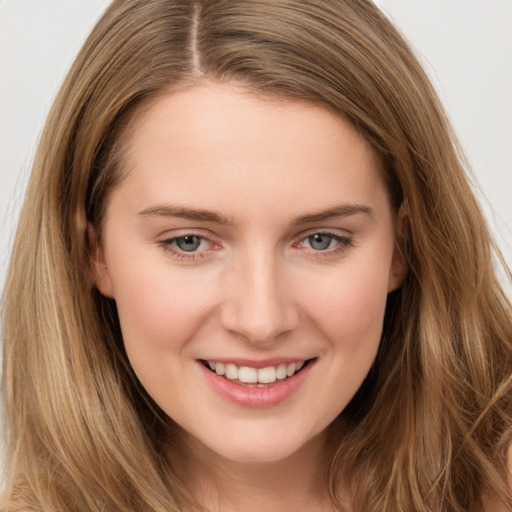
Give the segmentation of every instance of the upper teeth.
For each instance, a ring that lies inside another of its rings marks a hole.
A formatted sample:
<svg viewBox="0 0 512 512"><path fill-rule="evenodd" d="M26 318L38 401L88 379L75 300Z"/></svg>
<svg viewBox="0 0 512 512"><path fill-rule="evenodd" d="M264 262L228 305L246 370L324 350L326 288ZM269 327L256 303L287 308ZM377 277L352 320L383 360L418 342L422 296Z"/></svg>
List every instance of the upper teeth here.
<svg viewBox="0 0 512 512"><path fill-rule="evenodd" d="M237 380L243 383L254 384L260 383L265 384L273 383L277 380L281 380L292 376L304 366L304 361L295 362L287 364L283 363L276 366L271 366L257 369L252 367L244 366L239 367L234 364L230 363L225 364L221 362L208 361L209 368L218 375L223 376L230 380Z"/></svg>

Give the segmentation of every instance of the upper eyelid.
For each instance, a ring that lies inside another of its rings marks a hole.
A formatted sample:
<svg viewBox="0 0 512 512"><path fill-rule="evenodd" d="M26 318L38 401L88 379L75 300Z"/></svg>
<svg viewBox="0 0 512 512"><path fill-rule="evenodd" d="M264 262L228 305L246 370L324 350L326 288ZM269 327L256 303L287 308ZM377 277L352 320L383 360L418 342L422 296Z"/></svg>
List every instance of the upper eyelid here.
<svg viewBox="0 0 512 512"><path fill-rule="evenodd" d="M309 229L302 232L294 237L296 241L304 239L316 234L323 234L340 237L347 238L351 238L353 235L353 233L345 229L335 228L312 228L314 229Z"/></svg>
<svg viewBox="0 0 512 512"><path fill-rule="evenodd" d="M175 233L167 235L165 233L161 236L157 237L157 243L162 244L175 242L178 239L190 236L196 236L212 244L222 245L218 238L208 233L207 234L201 229L189 229L191 230L185 229L176 230L182 233ZM353 235L349 231L335 228L311 228L289 238L293 245L303 241L309 237L318 234L325 234L336 238L351 239Z"/></svg>
<svg viewBox="0 0 512 512"><path fill-rule="evenodd" d="M208 230L198 229L188 229L184 229L174 230L167 230L156 236L157 242L168 241L173 240L189 236L196 236L206 240L213 241L219 238L214 236Z"/></svg>
<svg viewBox="0 0 512 512"><path fill-rule="evenodd" d="M199 238L204 241L208 242L210 244L219 244L211 238L197 233L189 232L191 233L186 233L182 235L171 236L169 237L163 237L156 242L161 245L164 244L172 245L171 244L176 242L176 240L185 238L189 236L194 236Z"/></svg>
<svg viewBox="0 0 512 512"><path fill-rule="evenodd" d="M312 252L315 254L327 256L327 254L332 254L342 249L345 249L353 245L353 234L343 234L335 230L326 230L313 230L308 233L304 234L298 238L297 237L293 243L296 247L305 242L309 238L315 234L326 235L331 237L337 241L337 243L335 247L330 248L320 251L312 249Z"/></svg>

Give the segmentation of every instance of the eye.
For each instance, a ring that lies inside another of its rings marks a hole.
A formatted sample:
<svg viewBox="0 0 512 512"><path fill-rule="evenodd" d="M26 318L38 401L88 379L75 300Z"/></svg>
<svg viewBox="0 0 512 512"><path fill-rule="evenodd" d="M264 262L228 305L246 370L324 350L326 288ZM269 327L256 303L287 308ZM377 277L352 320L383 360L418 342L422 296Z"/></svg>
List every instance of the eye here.
<svg viewBox="0 0 512 512"><path fill-rule="evenodd" d="M306 238L309 244L313 249L321 251L324 250L329 249L335 241L334 236L324 233L317 233Z"/></svg>
<svg viewBox="0 0 512 512"><path fill-rule="evenodd" d="M324 251L328 253L334 252L338 250L342 250L351 245L351 238L340 234L328 232L317 232L307 236L294 244L295 247L300 248L310 249L316 252L320 252Z"/></svg>
<svg viewBox="0 0 512 512"><path fill-rule="evenodd" d="M181 260L192 260L196 258L203 258L208 255L210 251L219 249L221 247L208 238L194 233L186 233L181 236L178 236L158 241L158 245L162 247L164 251L168 252L174 257Z"/></svg>
<svg viewBox="0 0 512 512"><path fill-rule="evenodd" d="M195 235L186 235L186 236L175 238L174 241L177 247L181 250L187 252L193 252L197 250L205 240L205 239L199 236Z"/></svg>

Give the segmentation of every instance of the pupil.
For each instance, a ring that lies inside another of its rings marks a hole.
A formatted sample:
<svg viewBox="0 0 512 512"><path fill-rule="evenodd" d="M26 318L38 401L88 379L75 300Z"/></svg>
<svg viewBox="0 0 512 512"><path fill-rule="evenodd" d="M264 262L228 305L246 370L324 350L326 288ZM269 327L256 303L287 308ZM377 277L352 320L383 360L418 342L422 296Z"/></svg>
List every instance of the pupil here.
<svg viewBox="0 0 512 512"><path fill-rule="evenodd" d="M193 235L189 235L191 236L186 236L176 239L176 244L181 250L189 252L194 251L199 247L201 241L200 237Z"/></svg>
<svg viewBox="0 0 512 512"><path fill-rule="evenodd" d="M318 250L324 250L328 248L329 248L331 242L331 238L329 235L321 234L316 234L309 237L309 242L312 248Z"/></svg>

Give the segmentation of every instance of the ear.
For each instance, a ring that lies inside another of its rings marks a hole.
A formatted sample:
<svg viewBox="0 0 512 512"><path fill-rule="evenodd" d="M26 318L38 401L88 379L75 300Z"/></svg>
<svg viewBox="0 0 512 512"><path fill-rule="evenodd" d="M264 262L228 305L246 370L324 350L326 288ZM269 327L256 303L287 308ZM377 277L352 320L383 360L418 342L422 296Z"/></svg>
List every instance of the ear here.
<svg viewBox="0 0 512 512"><path fill-rule="evenodd" d="M388 293L398 289L403 283L408 272L407 251L406 252L407 241L410 231L410 212L407 204L405 201L400 207L396 217L396 234L395 245L390 270L388 289Z"/></svg>
<svg viewBox="0 0 512 512"><path fill-rule="evenodd" d="M113 285L109 271L106 262L103 247L99 239L98 233L92 224L88 222L87 227L87 234L90 251L90 266L94 282L101 294L109 298L114 298L113 289Z"/></svg>

